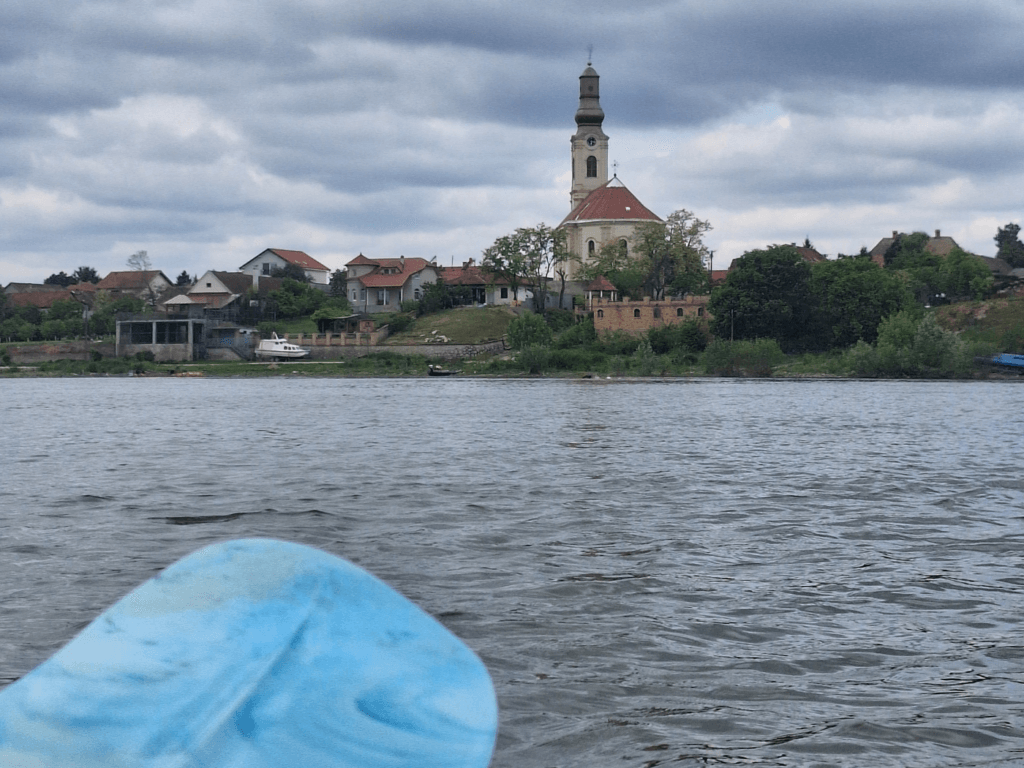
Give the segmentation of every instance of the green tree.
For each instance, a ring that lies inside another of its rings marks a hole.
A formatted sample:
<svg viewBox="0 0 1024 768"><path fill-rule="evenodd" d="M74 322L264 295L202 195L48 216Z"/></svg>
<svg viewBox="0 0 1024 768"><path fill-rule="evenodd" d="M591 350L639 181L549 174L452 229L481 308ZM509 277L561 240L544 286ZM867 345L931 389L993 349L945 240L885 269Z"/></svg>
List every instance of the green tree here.
<svg viewBox="0 0 1024 768"><path fill-rule="evenodd" d="M997 245L997 257L1008 263L1011 267L1016 268L1024 267L1024 245L1019 238L1020 226L1012 222L1003 227L998 229L995 238Z"/></svg>
<svg viewBox="0 0 1024 768"><path fill-rule="evenodd" d="M872 344L877 337L879 323L886 317L912 305L913 297L902 280L895 273L883 269L869 259L847 258L816 263L811 268L810 290L813 296L815 309L813 327L817 344L820 348L847 347L862 339Z"/></svg>
<svg viewBox="0 0 1024 768"><path fill-rule="evenodd" d="M567 263L569 255L566 245L566 234L564 230L555 230L542 222L534 227L517 230L515 234L525 252L527 273L534 286L534 308L543 314L547 312L548 281L556 271ZM559 297L559 308L564 292L564 280Z"/></svg>
<svg viewBox="0 0 1024 768"><path fill-rule="evenodd" d="M296 264L288 263L284 267L274 266L270 272L270 276L289 279L299 283L310 283L311 279L302 267Z"/></svg>
<svg viewBox="0 0 1024 768"><path fill-rule="evenodd" d="M345 297L347 300L347 270L336 269L331 275L329 283L329 295L333 297Z"/></svg>
<svg viewBox="0 0 1024 768"><path fill-rule="evenodd" d="M53 285L58 285L64 287L75 284L77 282L75 278L66 274L63 270L61 272L52 274L44 280L44 284Z"/></svg>
<svg viewBox="0 0 1024 768"><path fill-rule="evenodd" d="M192 278L187 271L188 270L184 270L177 276L176 280L175 285L180 287L189 286L194 282Z"/></svg>
<svg viewBox="0 0 1024 768"><path fill-rule="evenodd" d="M807 346L814 301L810 286L811 269L792 245L772 245L765 249L750 251L739 258L723 284L713 290L708 310L715 319L711 330L720 339L774 339L785 351Z"/></svg>
<svg viewBox="0 0 1024 768"><path fill-rule="evenodd" d="M100 281L100 277L98 273L93 267L87 266L79 266L72 274L73 279L74 278L76 283L90 283L95 284Z"/></svg>
<svg viewBox="0 0 1024 768"><path fill-rule="evenodd" d="M710 253L702 238L712 228L709 222L698 219L693 213L685 209L680 209L669 215L665 222L645 222L637 226L632 238L634 255L639 259L645 274L644 288L651 297L657 300L663 299L667 292L671 294L706 292L708 285L708 276L706 266Z"/></svg>
<svg viewBox="0 0 1024 768"><path fill-rule="evenodd" d="M531 275L534 267L531 257L532 244L528 235L529 229L521 228L511 234L500 237L488 248L484 250L481 265L482 270L497 278L502 278L507 281L512 290L513 300L518 301L518 290Z"/></svg>
<svg viewBox="0 0 1024 768"><path fill-rule="evenodd" d="M581 265L580 273L584 280L592 280L603 275L614 285L621 295L641 299L647 278L647 269L645 264L629 255L628 249L622 242L611 242L604 245L595 257Z"/></svg>

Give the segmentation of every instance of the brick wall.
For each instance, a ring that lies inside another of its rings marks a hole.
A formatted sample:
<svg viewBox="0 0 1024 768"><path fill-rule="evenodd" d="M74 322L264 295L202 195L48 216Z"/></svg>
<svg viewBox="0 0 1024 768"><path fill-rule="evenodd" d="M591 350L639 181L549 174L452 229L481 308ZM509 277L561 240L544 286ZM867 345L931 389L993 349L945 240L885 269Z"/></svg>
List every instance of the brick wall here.
<svg viewBox="0 0 1024 768"><path fill-rule="evenodd" d="M604 299L594 299L591 304L595 328L598 334L622 331L638 335L652 328L686 321L698 318L711 319L706 309L710 296L688 296L682 299L669 299L656 301L646 298L641 301L628 301L614 302Z"/></svg>

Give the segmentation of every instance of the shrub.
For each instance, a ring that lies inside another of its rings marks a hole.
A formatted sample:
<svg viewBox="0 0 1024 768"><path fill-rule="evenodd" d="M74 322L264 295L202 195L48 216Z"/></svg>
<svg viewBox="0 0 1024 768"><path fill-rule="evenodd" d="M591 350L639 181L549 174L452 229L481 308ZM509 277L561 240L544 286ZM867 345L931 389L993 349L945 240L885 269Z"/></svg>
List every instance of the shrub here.
<svg viewBox="0 0 1024 768"><path fill-rule="evenodd" d="M94 362L98 362L103 359L103 355L97 349L91 349L90 352L90 359Z"/></svg>
<svg viewBox="0 0 1024 768"><path fill-rule="evenodd" d="M405 330L413 324L414 318L407 314L398 314L391 317L388 324L391 333L399 333Z"/></svg>
<svg viewBox="0 0 1024 768"><path fill-rule="evenodd" d="M588 318L580 322L572 325L560 333L555 340L553 346L559 349L565 349L589 346L597 343L597 337L592 318Z"/></svg>
<svg viewBox="0 0 1024 768"><path fill-rule="evenodd" d="M524 350L531 346L546 346L550 344L552 339L552 333L550 328L541 316L533 313L525 313L510 321L507 332L509 343L512 348L518 350Z"/></svg>
<svg viewBox="0 0 1024 768"><path fill-rule="evenodd" d="M516 359L522 369L531 374L539 374L548 368L550 361L550 354L548 348L538 345L530 345L521 350Z"/></svg>
<svg viewBox="0 0 1024 768"><path fill-rule="evenodd" d="M638 373L643 376L649 376L653 374L657 368L658 358L651 345L650 340L644 339L637 347L633 355L633 359L637 367Z"/></svg>
<svg viewBox="0 0 1024 768"><path fill-rule="evenodd" d="M759 339L754 341L734 341L717 340L708 345L702 356L701 361L706 372L712 374L722 376L770 376L774 366L779 364L786 358L777 341L770 339Z"/></svg>
<svg viewBox="0 0 1024 768"><path fill-rule="evenodd" d="M154 352L148 350L143 350L145 351L140 351L135 354L134 359L140 362L155 362L155 357Z"/></svg>

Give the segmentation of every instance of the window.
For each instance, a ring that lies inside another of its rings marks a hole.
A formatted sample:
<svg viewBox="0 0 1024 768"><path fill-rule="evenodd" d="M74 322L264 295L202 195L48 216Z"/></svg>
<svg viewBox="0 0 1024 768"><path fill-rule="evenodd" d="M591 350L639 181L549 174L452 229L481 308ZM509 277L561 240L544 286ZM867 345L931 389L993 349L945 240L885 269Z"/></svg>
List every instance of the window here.
<svg viewBox="0 0 1024 768"><path fill-rule="evenodd" d="M586 174L588 178L597 178L597 160L595 156L589 156L586 161L587 172Z"/></svg>
<svg viewBox="0 0 1024 768"><path fill-rule="evenodd" d="M262 264L262 274L265 275L269 275L271 267L270 263L266 262Z"/></svg>
<svg viewBox="0 0 1024 768"><path fill-rule="evenodd" d="M363 288L360 291L360 300L365 302L367 298L366 290L367 289Z"/></svg>
<svg viewBox="0 0 1024 768"><path fill-rule="evenodd" d="M594 240L588 240L588 254L592 256L595 252L596 246Z"/></svg>
<svg viewBox="0 0 1024 768"><path fill-rule="evenodd" d="M684 312L683 308L679 307L681 308L677 308L676 315L677 313L677 317L682 317L684 316Z"/></svg>
<svg viewBox="0 0 1024 768"><path fill-rule="evenodd" d="M704 314L704 308L699 306L697 312L698 316L703 316Z"/></svg>
<svg viewBox="0 0 1024 768"><path fill-rule="evenodd" d="M620 239L619 246L623 254L628 255L628 243L626 239Z"/></svg>
<svg viewBox="0 0 1024 768"><path fill-rule="evenodd" d="M352 300L355 301L358 299L358 295L357 290L353 289L352 294Z"/></svg>
<svg viewBox="0 0 1024 768"><path fill-rule="evenodd" d="M633 314L634 318L639 318L641 313L640 314L640 309L636 308L638 309L634 309Z"/></svg>
<svg viewBox="0 0 1024 768"><path fill-rule="evenodd" d="M500 292L500 296L503 300L508 298L508 288L506 287L502 287Z"/></svg>
<svg viewBox="0 0 1024 768"><path fill-rule="evenodd" d="M377 300L376 302L378 306L386 305L386 289L379 289L377 292Z"/></svg>
<svg viewBox="0 0 1024 768"><path fill-rule="evenodd" d="M656 318L660 318L661 316L660 308L658 307L654 307L653 310L653 317Z"/></svg>
<svg viewBox="0 0 1024 768"><path fill-rule="evenodd" d="M597 312L597 317L599 318L603 318L604 316L604 311L599 309Z"/></svg>
<svg viewBox="0 0 1024 768"><path fill-rule="evenodd" d="M212 287L212 283L210 282L208 282L205 284L206 288L210 288Z"/></svg>
<svg viewBox="0 0 1024 768"><path fill-rule="evenodd" d="M153 344L153 325L149 322L133 322L129 324L129 330L130 344Z"/></svg>
<svg viewBox="0 0 1024 768"><path fill-rule="evenodd" d="M418 287L414 289L414 299L417 300L421 300L421 291Z"/></svg>

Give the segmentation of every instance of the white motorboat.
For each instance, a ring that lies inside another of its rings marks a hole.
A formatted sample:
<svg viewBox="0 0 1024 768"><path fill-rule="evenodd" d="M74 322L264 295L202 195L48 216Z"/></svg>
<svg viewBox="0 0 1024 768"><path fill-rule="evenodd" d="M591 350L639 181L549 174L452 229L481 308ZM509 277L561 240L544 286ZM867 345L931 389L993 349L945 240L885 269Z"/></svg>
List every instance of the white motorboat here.
<svg viewBox="0 0 1024 768"><path fill-rule="evenodd" d="M274 332L271 339L264 339L260 341L255 353L258 358L277 359L294 359L308 357L310 354L310 350L288 342L287 340L279 338Z"/></svg>

